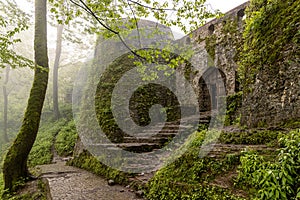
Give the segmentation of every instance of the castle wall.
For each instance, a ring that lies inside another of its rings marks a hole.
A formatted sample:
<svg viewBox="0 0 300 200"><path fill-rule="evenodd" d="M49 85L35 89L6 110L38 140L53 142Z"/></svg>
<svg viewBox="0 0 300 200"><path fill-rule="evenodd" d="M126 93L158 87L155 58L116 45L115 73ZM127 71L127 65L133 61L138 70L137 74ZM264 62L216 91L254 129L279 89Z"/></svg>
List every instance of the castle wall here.
<svg viewBox="0 0 300 200"><path fill-rule="evenodd" d="M236 62L237 50L240 44L242 38L244 10L249 3L245 3L227 12L221 19L215 19L182 38L176 41L178 44L183 45L190 46L193 51L191 62L195 71L191 75L193 87L196 92L199 96L199 104L209 105L211 102L200 103L203 101L212 101L212 99L207 98L208 94L203 94L203 88L201 87L203 75L212 67L219 69L219 76L224 73L223 84L218 84L215 80L215 85L220 88L225 87L226 94L216 94L220 97L233 94L238 90L239 86L237 82L237 70L238 66ZM212 83L213 77L206 76L206 83ZM208 84L208 90L211 94L213 92ZM205 99L201 98L205 96Z"/></svg>

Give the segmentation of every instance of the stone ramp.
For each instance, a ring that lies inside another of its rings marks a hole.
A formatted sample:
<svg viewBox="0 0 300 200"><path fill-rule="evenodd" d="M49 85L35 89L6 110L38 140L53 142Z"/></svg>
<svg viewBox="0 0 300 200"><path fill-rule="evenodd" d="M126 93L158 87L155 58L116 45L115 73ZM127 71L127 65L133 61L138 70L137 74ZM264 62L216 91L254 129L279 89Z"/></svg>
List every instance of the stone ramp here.
<svg viewBox="0 0 300 200"><path fill-rule="evenodd" d="M37 167L41 174L41 177L46 179L48 181L51 197L52 200L136 200L140 200L133 191L128 188L119 185L109 186L106 179L81 169L74 167L65 165L65 162L57 162L57 163L46 165L41 165Z"/></svg>

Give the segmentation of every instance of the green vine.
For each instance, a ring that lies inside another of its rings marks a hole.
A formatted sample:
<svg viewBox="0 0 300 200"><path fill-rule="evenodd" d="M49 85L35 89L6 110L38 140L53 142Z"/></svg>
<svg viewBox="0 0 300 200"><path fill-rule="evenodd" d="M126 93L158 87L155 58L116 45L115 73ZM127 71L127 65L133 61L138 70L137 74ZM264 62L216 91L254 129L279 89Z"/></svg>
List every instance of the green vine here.
<svg viewBox="0 0 300 200"><path fill-rule="evenodd" d="M212 59L214 62L215 58L215 54L216 44L216 40L217 38L215 34L214 34L210 36L207 36L205 39L205 47L208 54Z"/></svg>
<svg viewBox="0 0 300 200"><path fill-rule="evenodd" d="M239 75L242 79L243 88L247 92L251 91L248 87L255 82L254 81L259 70L263 69L268 70L274 74L278 74L279 66L286 62L293 61L299 59L299 53L300 29L300 23L299 25L300 17L300 0L291 1L287 0L277 1L279 0L252 0L246 11L246 23L243 35L244 41L243 49L240 55L239 62Z"/></svg>

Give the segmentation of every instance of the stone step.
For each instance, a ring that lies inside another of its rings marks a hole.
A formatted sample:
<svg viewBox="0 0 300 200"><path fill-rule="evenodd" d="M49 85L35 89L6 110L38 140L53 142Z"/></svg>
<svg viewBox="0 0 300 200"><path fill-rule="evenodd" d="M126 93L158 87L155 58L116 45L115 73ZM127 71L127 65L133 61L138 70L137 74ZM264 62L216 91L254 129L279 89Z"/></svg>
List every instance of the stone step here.
<svg viewBox="0 0 300 200"><path fill-rule="evenodd" d="M122 171L132 172L147 173L157 171L157 166L153 165L152 166L146 165L132 165L128 166L124 166L122 169L121 167Z"/></svg>
<svg viewBox="0 0 300 200"><path fill-rule="evenodd" d="M168 139L167 138L159 137L124 137L123 139L123 143L157 143L162 144L168 141Z"/></svg>
<svg viewBox="0 0 300 200"><path fill-rule="evenodd" d="M119 143L121 144L117 144L117 147L124 149L124 150L133 152L137 153L150 152L155 149L159 149L161 146L161 144L159 143Z"/></svg>
<svg viewBox="0 0 300 200"><path fill-rule="evenodd" d="M131 166L134 165L152 165L150 166L154 165L154 161L153 158L139 158L139 159L132 157L134 158L127 158L126 160L126 164Z"/></svg>
<svg viewBox="0 0 300 200"><path fill-rule="evenodd" d="M178 129L148 129L150 130L146 130L142 132L142 134L145 133L145 134L150 133L163 133L161 132L166 133L177 133L178 131Z"/></svg>
<svg viewBox="0 0 300 200"><path fill-rule="evenodd" d="M171 125L158 125L153 128L156 129L161 129L159 130L163 129L162 130L166 129L170 130L177 129L187 129L192 127L193 126L183 125L178 125L175 124Z"/></svg>
<svg viewBox="0 0 300 200"><path fill-rule="evenodd" d="M176 136L177 135L177 131L175 134L175 132L171 133L173 132L166 133L168 132L162 132L160 133L156 133L158 134L153 133L152 137L156 137L167 138L172 138Z"/></svg>

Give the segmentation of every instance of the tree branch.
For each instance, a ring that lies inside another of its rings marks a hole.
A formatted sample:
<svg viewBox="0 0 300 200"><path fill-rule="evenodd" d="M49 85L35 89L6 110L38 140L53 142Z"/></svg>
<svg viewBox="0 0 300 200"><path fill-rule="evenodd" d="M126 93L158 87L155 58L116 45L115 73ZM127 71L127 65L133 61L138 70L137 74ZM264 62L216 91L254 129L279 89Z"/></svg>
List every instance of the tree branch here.
<svg viewBox="0 0 300 200"><path fill-rule="evenodd" d="M138 2L131 0L127 0L130 2L137 5L148 9L162 11L176 11L176 9L161 8L156 8L144 5Z"/></svg>
<svg viewBox="0 0 300 200"><path fill-rule="evenodd" d="M117 35L120 40L123 44L130 52L136 56L145 60L147 59L142 56L138 54L128 46L124 40L119 33L119 32L116 31L112 29L101 21L91 9L81 0L79 0L83 6L81 6L81 5L77 3L72 0L70 0L71 2L85 10L86 12L94 17L98 23L104 27L104 28Z"/></svg>
<svg viewBox="0 0 300 200"><path fill-rule="evenodd" d="M135 14L129 2L129 0L127 0L127 3L132 13L135 20L136 27L137 31L139 44L140 48L142 48L141 40L139 28L138 22L136 18Z"/></svg>

